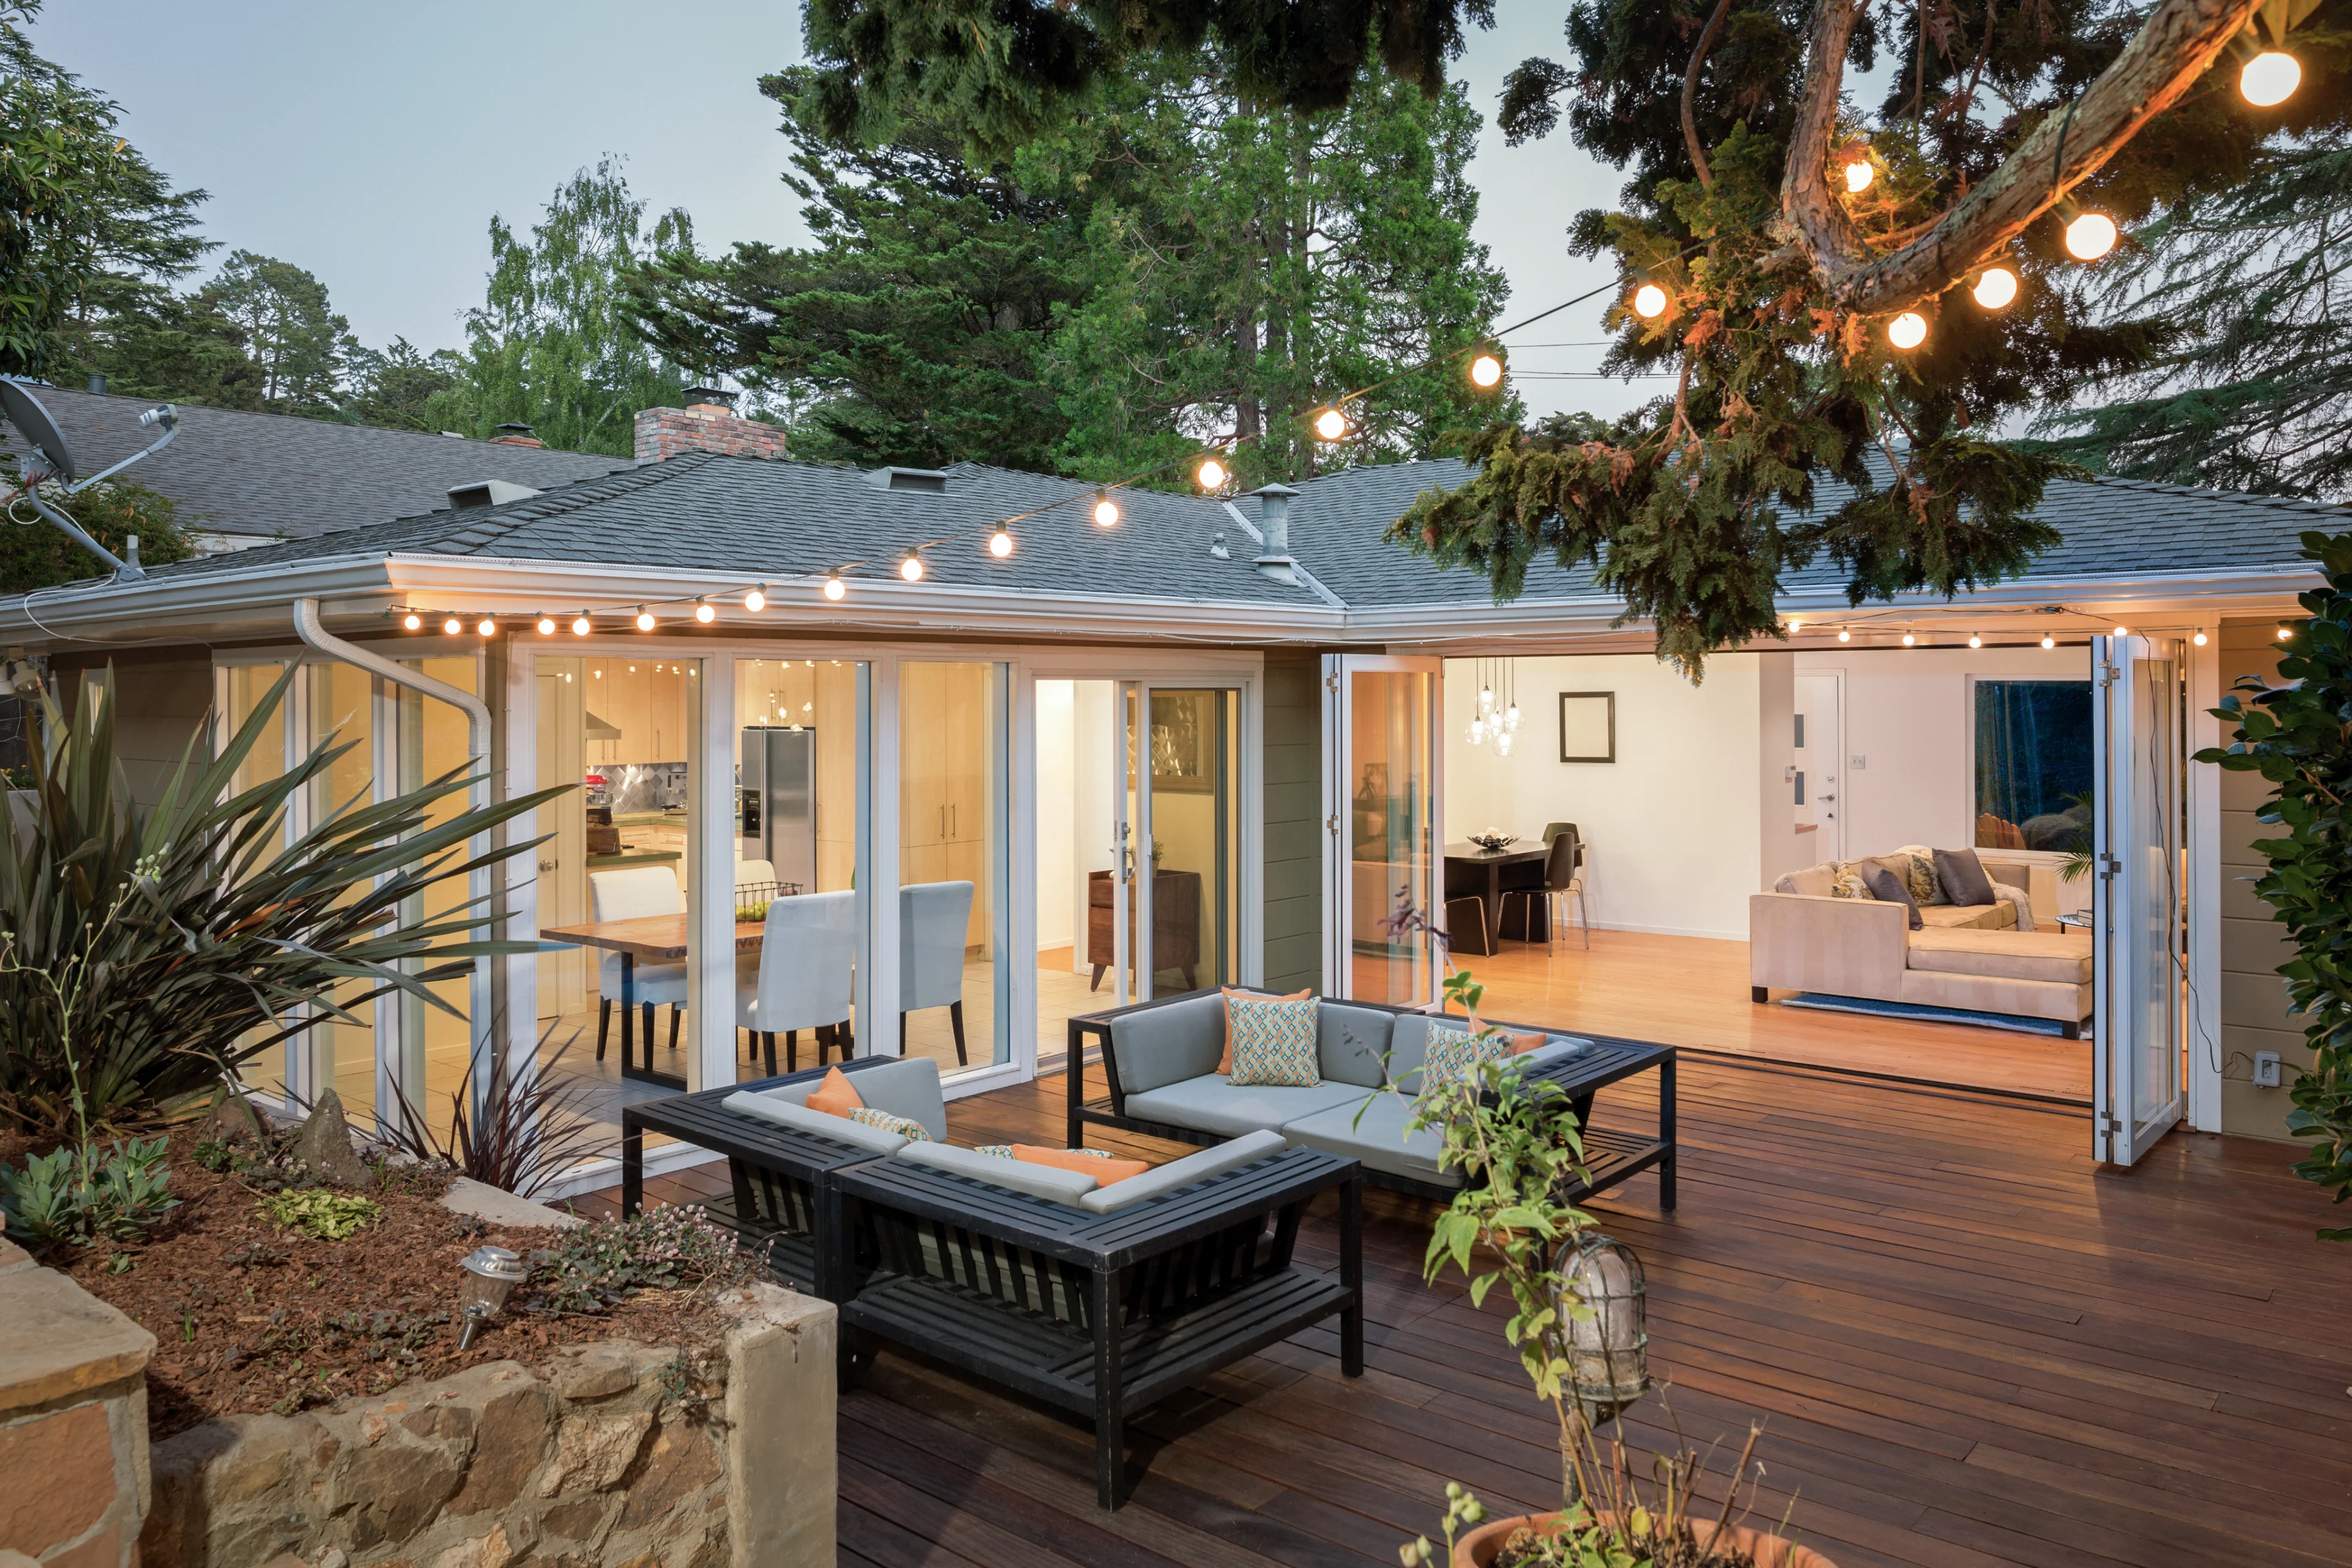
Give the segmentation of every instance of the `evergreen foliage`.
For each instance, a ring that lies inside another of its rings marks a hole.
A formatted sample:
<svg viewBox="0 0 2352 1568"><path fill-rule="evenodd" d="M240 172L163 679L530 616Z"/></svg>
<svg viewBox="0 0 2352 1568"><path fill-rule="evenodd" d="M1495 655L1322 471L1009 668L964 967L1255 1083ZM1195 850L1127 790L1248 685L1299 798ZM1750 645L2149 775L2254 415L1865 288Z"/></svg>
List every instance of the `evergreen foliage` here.
<svg viewBox="0 0 2352 1568"><path fill-rule="evenodd" d="M68 497L64 486L52 481L43 487L42 500L71 518L106 549L120 557L127 554L129 536L139 538L142 564L151 567L185 559L196 552L171 497L133 483L108 479ZM6 524L0 524L0 595L22 594L102 575L99 563L79 544L20 502ZM0 484L14 486L19 476L0 467ZM17 524L15 517L31 517L30 523Z"/></svg>

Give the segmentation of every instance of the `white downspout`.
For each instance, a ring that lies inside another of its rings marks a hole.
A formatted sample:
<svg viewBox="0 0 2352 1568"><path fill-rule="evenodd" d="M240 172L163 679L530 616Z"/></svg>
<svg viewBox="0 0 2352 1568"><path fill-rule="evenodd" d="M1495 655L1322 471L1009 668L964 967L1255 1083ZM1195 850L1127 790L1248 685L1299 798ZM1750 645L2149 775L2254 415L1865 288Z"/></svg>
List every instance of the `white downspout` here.
<svg viewBox="0 0 2352 1568"><path fill-rule="evenodd" d="M304 597L293 601L293 624L299 640L310 649L368 671L390 682L457 707L467 714L468 728L468 805L477 811L489 805L491 718L488 704L475 694L434 679L325 632L320 618L318 599ZM476 957L469 983L468 1032L485 1042L491 1039L492 957L486 954ZM477 910L491 909L491 869L481 865L468 875L468 900ZM491 834L486 829L468 840L468 858L478 861L492 852ZM478 1063L475 1077L477 1095L487 1090L487 1068ZM470 1058L479 1047L469 1047Z"/></svg>

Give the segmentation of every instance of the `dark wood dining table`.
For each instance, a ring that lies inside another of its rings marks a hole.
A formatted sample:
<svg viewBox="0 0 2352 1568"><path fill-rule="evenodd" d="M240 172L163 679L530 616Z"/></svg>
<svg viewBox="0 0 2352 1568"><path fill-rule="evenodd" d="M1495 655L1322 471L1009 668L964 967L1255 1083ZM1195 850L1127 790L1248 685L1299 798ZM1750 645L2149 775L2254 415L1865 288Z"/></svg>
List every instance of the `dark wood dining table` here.
<svg viewBox="0 0 2352 1568"><path fill-rule="evenodd" d="M1478 883L1483 870L1483 886L1479 894L1486 907L1487 933L1498 942L1501 929L1501 901L1504 891L1503 868L1533 863L1539 866L1549 858L1549 847L1539 839L1514 841L1499 850L1489 850L1468 840L1444 845L1446 897L1453 898L1457 885Z"/></svg>
<svg viewBox="0 0 2352 1568"><path fill-rule="evenodd" d="M683 1090L688 1087L685 1076L655 1070L653 1031L649 1023L645 1031L645 1062L641 1069L635 1060L635 1028L636 1015L634 972L636 962L679 963L688 956L688 916L681 913L543 928L540 936L545 941L615 952L621 956L622 982L621 1071L623 1078ZM735 926L735 948L738 953L758 952L763 943L764 921L738 921Z"/></svg>

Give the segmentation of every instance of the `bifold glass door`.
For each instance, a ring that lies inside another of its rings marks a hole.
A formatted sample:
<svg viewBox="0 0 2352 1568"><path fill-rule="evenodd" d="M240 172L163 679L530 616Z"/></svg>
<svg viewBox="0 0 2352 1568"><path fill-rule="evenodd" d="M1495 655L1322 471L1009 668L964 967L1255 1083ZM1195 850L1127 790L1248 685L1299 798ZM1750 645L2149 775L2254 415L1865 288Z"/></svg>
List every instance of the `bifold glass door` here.
<svg viewBox="0 0 2352 1568"><path fill-rule="evenodd" d="M1403 909L1442 923L1442 661L1433 658L1334 655L1324 659L1326 934L1325 990L1330 994L1402 1006L1423 1006L1435 1000L1443 967L1433 942L1421 931L1399 929L1394 921Z"/></svg>
<svg viewBox="0 0 2352 1568"><path fill-rule="evenodd" d="M2178 644L2146 637L2114 636L2094 638L2097 842L2094 900L2095 1035L2094 1055L2095 1157L2125 1166L2138 1160L2183 1114L2185 924L2182 784L2184 771L2181 664Z"/></svg>
<svg viewBox="0 0 2352 1568"><path fill-rule="evenodd" d="M1114 788L1111 792L1112 871L1103 879L1118 1005L1238 982L1240 972L1240 692L1234 687L1160 685L1140 680L1118 682Z"/></svg>

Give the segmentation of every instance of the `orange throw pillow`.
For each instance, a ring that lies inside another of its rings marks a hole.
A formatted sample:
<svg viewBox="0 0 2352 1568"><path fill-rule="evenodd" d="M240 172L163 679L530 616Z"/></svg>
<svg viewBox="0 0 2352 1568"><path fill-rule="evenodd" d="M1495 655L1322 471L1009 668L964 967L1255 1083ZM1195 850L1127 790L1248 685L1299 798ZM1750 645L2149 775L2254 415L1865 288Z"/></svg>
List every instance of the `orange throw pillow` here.
<svg viewBox="0 0 2352 1568"><path fill-rule="evenodd" d="M1226 1015L1224 1047L1216 1070L1219 1074L1230 1076L1232 1070L1232 1034L1230 1014ZM1275 994L1243 988L1225 986L1220 988L1223 996L1269 997ZM1312 987L1307 987L1277 999L1297 1001L1310 998L1313 994Z"/></svg>
<svg viewBox="0 0 2352 1568"><path fill-rule="evenodd" d="M805 1102L808 1110L846 1118L852 1110L863 1108L865 1103L839 1067L833 1067L816 1089L812 1092Z"/></svg>
<svg viewBox="0 0 2352 1568"><path fill-rule="evenodd" d="M1095 1176L1100 1188L1151 1170L1149 1161L1100 1157L1080 1151L1017 1144L1012 1145L1016 1161L1045 1165Z"/></svg>
<svg viewBox="0 0 2352 1568"><path fill-rule="evenodd" d="M1515 1032L1510 1036L1513 1055L1523 1054L1540 1048L1549 1043L1549 1037L1544 1032Z"/></svg>

